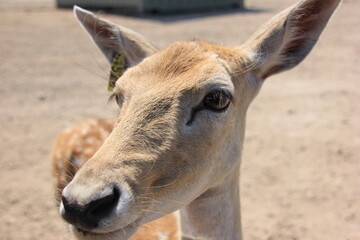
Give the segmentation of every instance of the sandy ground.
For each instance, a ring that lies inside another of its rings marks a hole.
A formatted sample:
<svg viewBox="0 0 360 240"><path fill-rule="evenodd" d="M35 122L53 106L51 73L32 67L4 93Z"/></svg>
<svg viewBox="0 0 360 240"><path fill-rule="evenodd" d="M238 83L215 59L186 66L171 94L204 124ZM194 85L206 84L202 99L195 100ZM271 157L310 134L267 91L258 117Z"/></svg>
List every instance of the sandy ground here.
<svg viewBox="0 0 360 240"><path fill-rule="evenodd" d="M345 1L323 34L322 38L306 61L294 70L269 78L248 113L248 125L244 149L241 182L243 227L246 240L360 240L360 92L360 43L359 18L360 2L356 0ZM116 107L107 103L106 81L109 67L101 54L91 43L74 18L70 10L56 10L51 0L0 0L0 183L0 240L68 239L66 226L59 217L54 204L49 154L55 136L66 127L86 118L116 116ZM208 14L197 14L168 17L130 17L104 14L113 21L138 31L162 48L179 39L199 38L229 45L241 44L261 24L280 10L292 4L293 0L247 0L247 6L252 10L247 12L232 11Z"/></svg>

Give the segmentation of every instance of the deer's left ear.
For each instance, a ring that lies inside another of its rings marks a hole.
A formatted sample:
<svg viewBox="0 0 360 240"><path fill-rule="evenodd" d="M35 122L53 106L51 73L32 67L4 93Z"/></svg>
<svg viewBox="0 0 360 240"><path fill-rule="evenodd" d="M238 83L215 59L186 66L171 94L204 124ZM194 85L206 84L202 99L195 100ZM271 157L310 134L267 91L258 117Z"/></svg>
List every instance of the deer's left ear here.
<svg viewBox="0 0 360 240"><path fill-rule="evenodd" d="M291 68L300 63L309 53L317 41L320 35L334 11L342 0L305 0L285 10L274 17L266 24L259 29L244 45L253 52L255 57L258 62L255 72L263 80L272 75Z"/></svg>
<svg viewBox="0 0 360 240"><path fill-rule="evenodd" d="M157 48L149 41L147 40L141 35L131 30L124 27L120 27L105 19L98 17L91 12L85 10L77 6L74 6L74 13L80 23L89 34L95 43L103 53L110 63L112 63L114 58L120 54L126 57L126 63L128 67L136 65L145 58L157 52Z"/></svg>

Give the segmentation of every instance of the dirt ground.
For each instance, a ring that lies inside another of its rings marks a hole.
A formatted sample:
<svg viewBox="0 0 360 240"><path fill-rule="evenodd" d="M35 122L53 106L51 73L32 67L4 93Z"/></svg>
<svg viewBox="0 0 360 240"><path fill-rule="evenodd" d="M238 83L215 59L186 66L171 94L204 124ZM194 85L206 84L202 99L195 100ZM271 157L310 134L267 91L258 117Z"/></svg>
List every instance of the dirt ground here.
<svg viewBox="0 0 360 240"><path fill-rule="evenodd" d="M360 0L345 0L308 58L294 70L272 77L266 81L261 92L249 110L246 137L243 156L241 183L243 227L245 240L360 240L360 234L360 74ZM116 116L116 106L107 103L106 81L109 67L100 52L94 47L73 17L71 10L56 10L51 0L0 0L0 183L0 240L68 239L67 228L59 217L54 204L49 154L55 136L66 127L87 118ZM246 0L248 11L224 11L216 13L149 17L136 17L102 14L112 20L140 32L160 47L164 47L177 40L199 38L234 46L243 42L263 23L277 12L292 4L293 0Z"/></svg>

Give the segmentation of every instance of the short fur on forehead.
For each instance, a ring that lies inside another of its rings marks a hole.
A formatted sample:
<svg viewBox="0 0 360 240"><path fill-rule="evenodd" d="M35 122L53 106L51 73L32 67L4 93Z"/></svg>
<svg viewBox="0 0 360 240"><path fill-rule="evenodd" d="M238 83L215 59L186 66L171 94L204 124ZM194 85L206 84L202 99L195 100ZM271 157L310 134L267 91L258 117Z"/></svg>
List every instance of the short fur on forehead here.
<svg viewBox="0 0 360 240"><path fill-rule="evenodd" d="M138 80L146 76L145 81L151 82L151 84L163 84L171 82L176 82L177 87L184 88L190 88L195 87L200 83L210 78L212 78L220 74L225 75L223 74L231 75L235 72L242 72L245 70L247 61L246 54L244 58L239 59L234 52L239 52L243 50L214 45L203 41L199 41L183 41L174 43L169 47L146 59L141 63L128 71L124 76L126 80L120 82L128 81L128 78L132 80ZM234 54L227 54L231 52Z"/></svg>

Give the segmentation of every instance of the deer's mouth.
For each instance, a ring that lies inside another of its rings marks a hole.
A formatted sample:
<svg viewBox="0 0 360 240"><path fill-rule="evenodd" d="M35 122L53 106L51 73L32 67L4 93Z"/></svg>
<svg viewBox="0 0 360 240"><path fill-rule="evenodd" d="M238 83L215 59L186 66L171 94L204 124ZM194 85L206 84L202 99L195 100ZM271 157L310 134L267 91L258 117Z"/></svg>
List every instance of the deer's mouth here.
<svg viewBox="0 0 360 240"><path fill-rule="evenodd" d="M108 231L104 230L99 230L95 231L78 228L72 225L72 230L75 235L76 235L77 239L89 240L93 240L105 239L124 240L128 239L135 233L139 226L139 221L137 220L125 226L120 228L115 228Z"/></svg>

